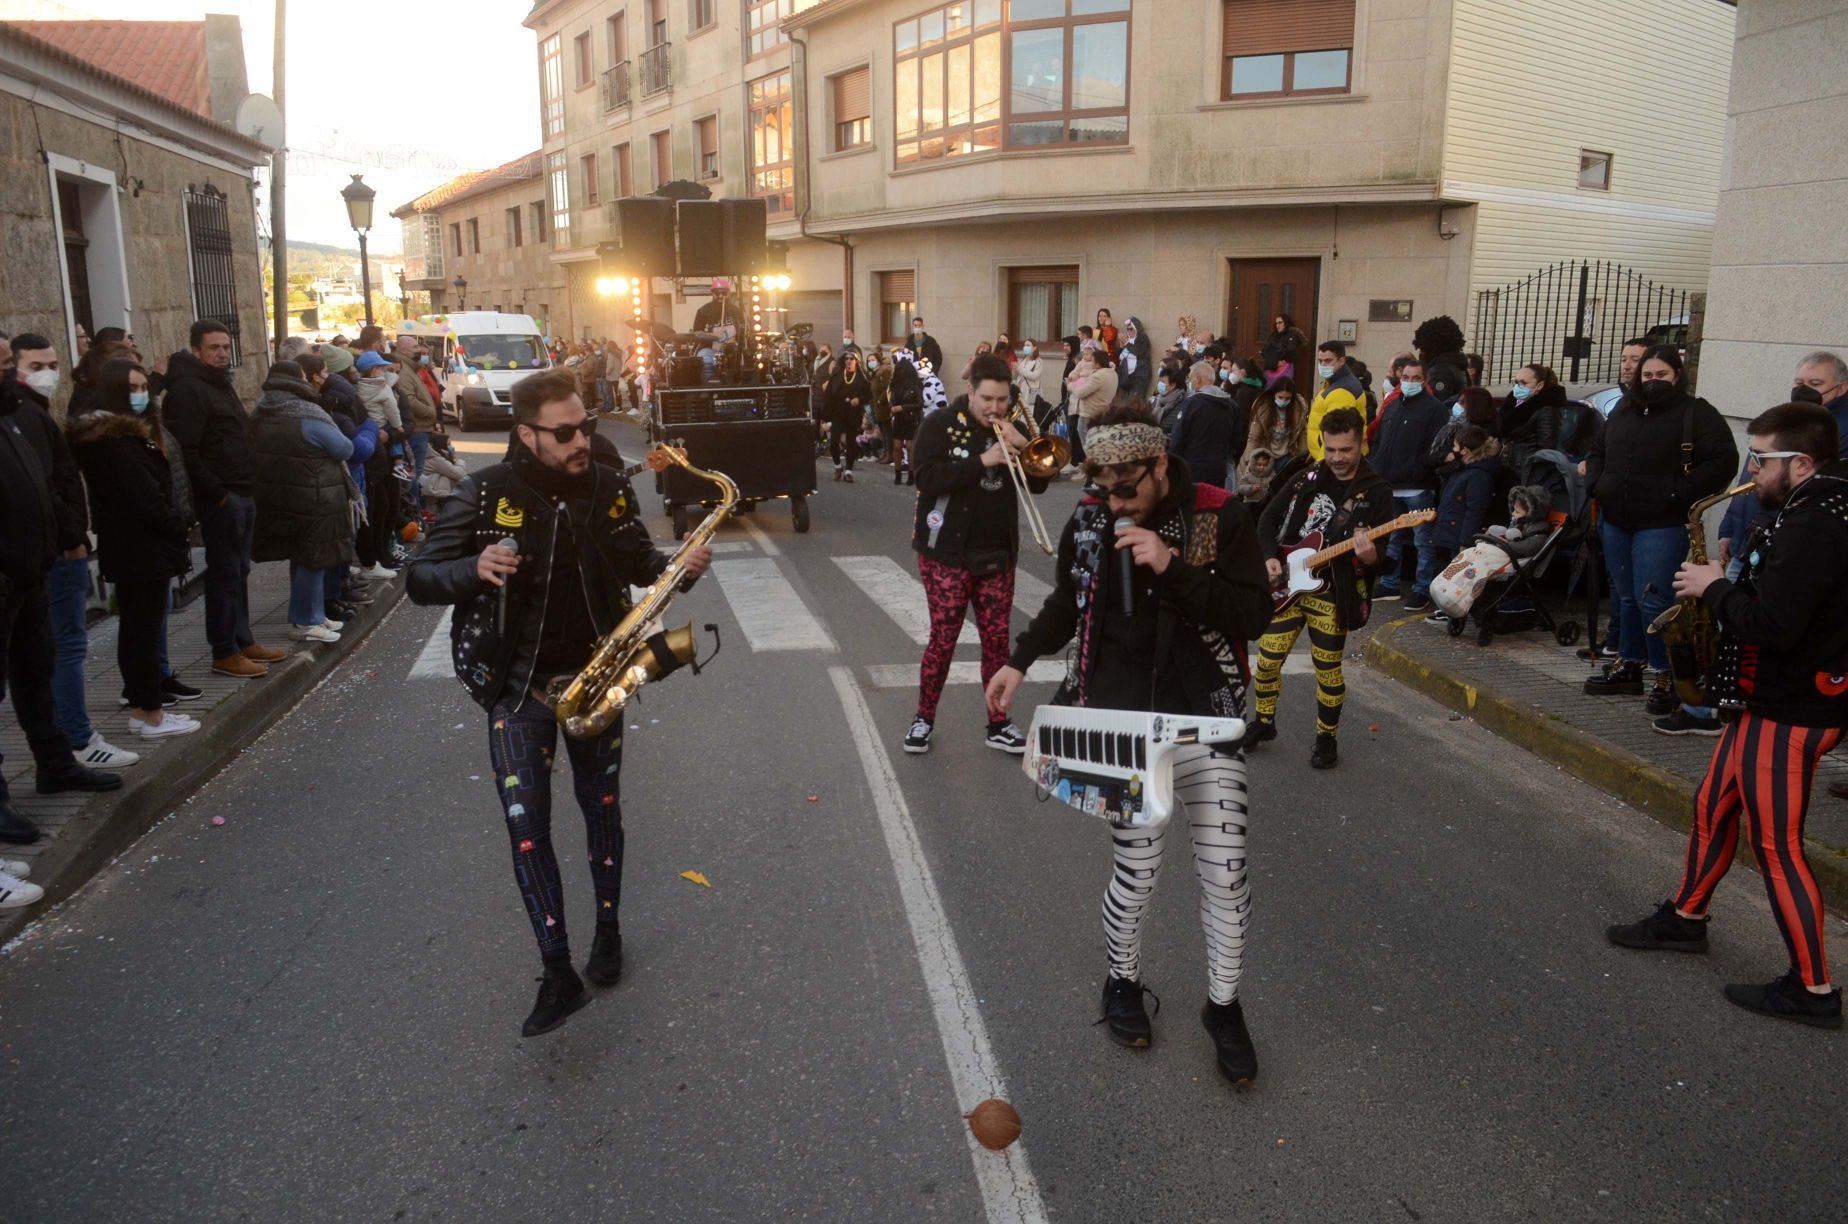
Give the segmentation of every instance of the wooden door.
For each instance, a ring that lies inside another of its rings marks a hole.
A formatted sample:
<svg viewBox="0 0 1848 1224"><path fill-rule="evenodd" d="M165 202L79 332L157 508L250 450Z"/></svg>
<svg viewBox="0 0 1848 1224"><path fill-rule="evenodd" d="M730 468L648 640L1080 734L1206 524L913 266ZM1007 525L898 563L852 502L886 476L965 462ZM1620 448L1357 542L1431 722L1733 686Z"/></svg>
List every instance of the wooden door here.
<svg viewBox="0 0 1848 1224"><path fill-rule="evenodd" d="M1233 355L1246 357L1258 355L1278 314L1288 314L1309 341L1309 349L1298 356L1299 385L1302 364L1312 359L1316 340L1317 292L1320 260L1313 258L1231 260L1231 298L1223 335L1231 338Z"/></svg>

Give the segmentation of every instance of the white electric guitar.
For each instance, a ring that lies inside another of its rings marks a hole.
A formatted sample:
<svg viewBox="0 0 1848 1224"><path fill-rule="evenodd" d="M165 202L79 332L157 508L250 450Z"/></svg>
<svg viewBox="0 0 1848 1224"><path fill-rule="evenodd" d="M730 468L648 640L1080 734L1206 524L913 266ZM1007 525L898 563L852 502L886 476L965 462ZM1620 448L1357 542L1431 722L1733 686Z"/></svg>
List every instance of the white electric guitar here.
<svg viewBox="0 0 1848 1224"><path fill-rule="evenodd" d="M1280 559L1284 573L1272 584L1273 616L1283 613L1304 595L1323 591L1327 580L1314 572L1353 550L1356 539L1361 533L1326 548L1322 547L1322 533L1310 532L1297 544L1281 552ZM1432 521L1437 516L1434 508L1406 512L1385 524L1364 531L1369 539L1377 540L1394 532Z"/></svg>

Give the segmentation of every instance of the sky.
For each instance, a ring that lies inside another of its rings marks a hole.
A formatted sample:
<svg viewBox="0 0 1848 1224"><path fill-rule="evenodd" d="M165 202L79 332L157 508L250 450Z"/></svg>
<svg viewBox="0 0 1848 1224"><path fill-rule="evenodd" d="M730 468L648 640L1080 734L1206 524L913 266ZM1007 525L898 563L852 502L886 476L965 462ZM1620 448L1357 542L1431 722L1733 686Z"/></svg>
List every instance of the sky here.
<svg viewBox="0 0 1848 1224"><path fill-rule="evenodd" d="M288 146L286 219L289 239L353 247L355 240L340 192L357 173L378 191L369 250L378 255L401 251L400 227L389 211L461 173L494 167L540 147L538 90L533 33L519 24L532 0L371 0L357 7L293 1L287 5L286 117ZM276 0L0 0L0 19L83 19L200 20L207 12L236 14L241 21L250 89L271 94Z"/></svg>

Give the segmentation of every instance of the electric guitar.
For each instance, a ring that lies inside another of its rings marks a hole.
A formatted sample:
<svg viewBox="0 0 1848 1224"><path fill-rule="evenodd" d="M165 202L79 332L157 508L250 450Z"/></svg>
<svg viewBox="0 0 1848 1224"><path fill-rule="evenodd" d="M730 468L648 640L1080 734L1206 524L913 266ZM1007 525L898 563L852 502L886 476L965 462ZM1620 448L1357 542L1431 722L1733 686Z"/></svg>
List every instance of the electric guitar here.
<svg viewBox="0 0 1848 1224"><path fill-rule="evenodd" d="M1314 573L1332 561L1351 552L1359 534L1322 549L1322 532L1310 532L1297 544L1283 550L1278 558L1283 566L1283 574L1272 583L1273 616L1282 614L1304 595L1321 592L1327 585L1326 579ZM1434 521L1436 509L1424 509L1405 513L1382 525L1368 529L1363 534L1376 541L1397 531Z"/></svg>

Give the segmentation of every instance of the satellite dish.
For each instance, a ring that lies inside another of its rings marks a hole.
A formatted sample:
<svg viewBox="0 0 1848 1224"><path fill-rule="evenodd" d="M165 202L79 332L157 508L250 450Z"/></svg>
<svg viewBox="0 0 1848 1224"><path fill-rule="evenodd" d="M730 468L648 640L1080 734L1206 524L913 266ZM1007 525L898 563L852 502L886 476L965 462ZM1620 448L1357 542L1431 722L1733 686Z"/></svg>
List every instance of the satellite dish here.
<svg viewBox="0 0 1848 1224"><path fill-rule="evenodd" d="M240 134L272 149L281 149L284 144L284 121L282 111L272 99L263 94L249 94L237 107L233 126Z"/></svg>

